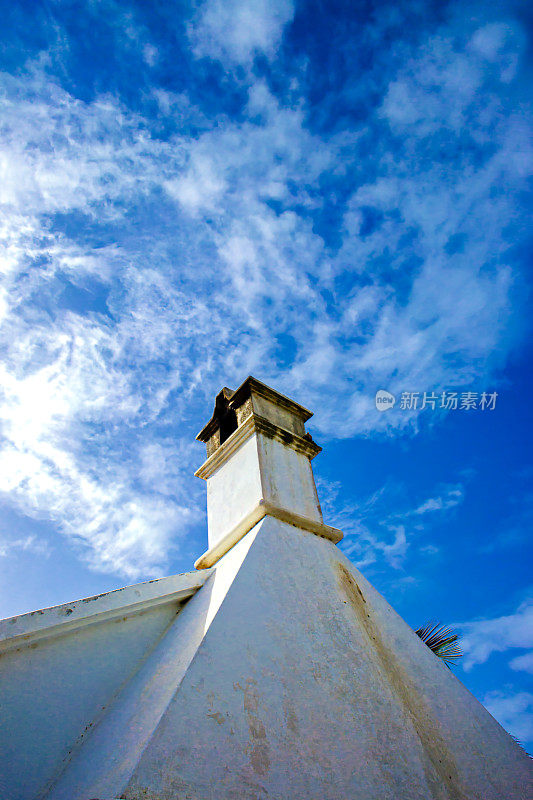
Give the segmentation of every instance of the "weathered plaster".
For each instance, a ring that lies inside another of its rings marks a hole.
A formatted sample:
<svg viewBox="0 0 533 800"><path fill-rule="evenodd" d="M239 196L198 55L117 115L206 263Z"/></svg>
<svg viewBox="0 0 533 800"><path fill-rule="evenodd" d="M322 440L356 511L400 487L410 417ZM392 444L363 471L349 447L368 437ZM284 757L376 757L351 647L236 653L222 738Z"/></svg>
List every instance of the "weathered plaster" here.
<svg viewBox="0 0 533 800"><path fill-rule="evenodd" d="M229 460L225 461L207 480L208 537L209 547L213 547L224 535L228 533L248 514L257 506L263 495L260 467L258 453L257 436L253 435L234 452ZM235 498L234 502L228 502L228 498Z"/></svg>
<svg viewBox="0 0 533 800"><path fill-rule="evenodd" d="M318 522L322 522L322 516L309 457L278 441L260 434L257 438L258 442L258 454L262 481L263 499L275 506L281 507Z"/></svg>
<svg viewBox="0 0 533 800"><path fill-rule="evenodd" d="M200 645L253 539L252 534L248 541L235 551L232 560L216 573L212 572L204 587L188 602L137 672L117 696L107 713L65 761L60 774L49 792L45 794L46 800L82 800L120 796L174 696L179 692L180 685L198 651Z"/></svg>
<svg viewBox="0 0 533 800"><path fill-rule="evenodd" d="M315 487L310 461L307 456L260 433L254 433L242 443L220 466L207 476L207 497L209 540L209 549L214 550L228 535L233 534L235 542L263 516L261 506L268 505L285 510L313 523L322 524L322 515ZM229 503L228 498L235 498Z"/></svg>
<svg viewBox="0 0 533 800"><path fill-rule="evenodd" d="M250 377L234 392L225 388L217 395L213 417L196 437L207 444L207 459L195 474L207 481L208 533L209 549L194 565L199 569L211 566L267 513L338 542L342 536L341 532L324 526L310 461L321 450L305 431L304 423L312 415L310 411ZM228 435L230 420L235 429ZM222 429L226 435L222 441Z"/></svg>
<svg viewBox="0 0 533 800"><path fill-rule="evenodd" d="M123 794L127 800L185 798L305 798L371 800L500 800L504 797L527 800L530 765L528 757L331 543L305 531L295 532L283 522L267 517L216 565L215 576L236 558L240 565L181 683L144 752ZM244 561L239 548L248 545Z"/></svg>
<svg viewBox="0 0 533 800"><path fill-rule="evenodd" d="M214 565L263 518L267 516L283 521L297 529L311 532L316 535L337 543L343 538L343 534L340 530L300 515L264 500L260 500L257 506L245 516L239 522L229 533L224 535L195 562L195 568L199 570L208 569Z"/></svg>
<svg viewBox="0 0 533 800"><path fill-rule="evenodd" d="M0 621L0 797L4 800L34 800L46 786L77 742L83 742L92 728L108 710L117 692L126 684L166 629L174 620L183 603L209 578L209 571L173 576Z"/></svg>
<svg viewBox="0 0 533 800"><path fill-rule="evenodd" d="M190 572L129 586L72 602L0 620L0 654L12 649L18 649L35 644L39 640L47 639L74 631L87 625L98 624L118 618L128 617L164 604L175 602L183 602L193 595L207 579L207 575L198 576L197 572Z"/></svg>

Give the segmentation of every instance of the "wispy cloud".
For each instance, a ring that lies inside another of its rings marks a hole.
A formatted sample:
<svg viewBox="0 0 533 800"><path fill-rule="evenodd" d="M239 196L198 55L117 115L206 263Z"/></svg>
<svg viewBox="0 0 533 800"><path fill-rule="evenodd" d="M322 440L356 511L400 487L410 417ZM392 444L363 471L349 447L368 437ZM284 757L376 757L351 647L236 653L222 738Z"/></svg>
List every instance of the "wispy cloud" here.
<svg viewBox="0 0 533 800"><path fill-rule="evenodd" d="M465 654L463 667L469 672L475 665L485 663L493 653L516 649L531 650L533 646L533 601L525 600L514 613L497 617L458 624L463 633L462 646ZM516 670L524 669L528 671L531 667L531 660L532 652L515 657L511 662L511 667Z"/></svg>
<svg viewBox="0 0 533 800"><path fill-rule="evenodd" d="M452 508L461 503L464 495L463 487L459 485L443 487L443 492L426 500L411 513L417 517L423 515L437 511L444 511Z"/></svg>
<svg viewBox="0 0 533 800"><path fill-rule="evenodd" d="M48 542L41 539L34 535L28 535L24 537L15 539L7 537L0 540L0 557L7 557L18 551L28 552L29 551L37 554L42 557L49 557L51 552Z"/></svg>
<svg viewBox="0 0 533 800"><path fill-rule="evenodd" d="M487 693L482 702L491 714L497 719L504 728L521 742L533 741L533 694L526 692L518 692L510 690L497 690Z"/></svg>
<svg viewBox="0 0 533 800"><path fill-rule="evenodd" d="M341 547L360 568L382 561L397 571L404 567L409 548L413 546L427 555L437 555L440 549L426 538L433 522L442 521L441 516L463 502L464 490L461 484L437 486L437 493L411 508L402 485L386 482L382 488L361 502L342 505L339 499L341 485L317 478L317 484L326 521L341 528L345 536Z"/></svg>
<svg viewBox="0 0 533 800"><path fill-rule="evenodd" d="M516 671L524 671L533 674L533 650L523 655L514 658L509 662L509 666Z"/></svg>

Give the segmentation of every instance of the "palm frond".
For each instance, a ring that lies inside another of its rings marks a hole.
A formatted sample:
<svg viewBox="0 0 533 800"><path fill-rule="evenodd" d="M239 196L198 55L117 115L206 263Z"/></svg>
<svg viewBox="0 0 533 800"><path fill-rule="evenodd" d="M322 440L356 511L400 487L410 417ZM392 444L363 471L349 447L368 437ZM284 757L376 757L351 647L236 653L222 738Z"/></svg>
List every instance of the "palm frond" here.
<svg viewBox="0 0 533 800"><path fill-rule="evenodd" d="M434 654L441 658L447 666L454 664L463 654L461 649L457 643L459 638L459 634L451 629L439 623L429 622L423 627L418 628L415 632Z"/></svg>

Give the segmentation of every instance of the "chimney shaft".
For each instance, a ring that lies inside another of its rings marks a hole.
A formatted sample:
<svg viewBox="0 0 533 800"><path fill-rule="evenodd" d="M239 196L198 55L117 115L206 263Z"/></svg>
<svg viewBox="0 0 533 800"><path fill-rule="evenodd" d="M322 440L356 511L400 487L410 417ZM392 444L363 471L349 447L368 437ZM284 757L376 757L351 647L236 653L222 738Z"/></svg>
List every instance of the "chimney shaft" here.
<svg viewBox="0 0 533 800"><path fill-rule="evenodd" d="M195 474L207 481L208 529L209 550L196 562L197 569L211 566L263 517L268 514L301 528L336 541L343 537L339 530L324 526L310 462L321 449L305 431L305 422L313 415L310 411L250 376L235 392L225 388L217 396L213 416L196 437L207 446L207 460Z"/></svg>

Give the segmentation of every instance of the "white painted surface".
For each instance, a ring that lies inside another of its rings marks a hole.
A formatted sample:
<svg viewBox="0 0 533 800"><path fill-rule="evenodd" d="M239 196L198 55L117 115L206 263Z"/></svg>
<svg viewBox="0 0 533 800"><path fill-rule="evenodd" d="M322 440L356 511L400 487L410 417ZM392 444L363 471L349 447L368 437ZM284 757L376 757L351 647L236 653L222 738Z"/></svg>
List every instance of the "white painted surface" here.
<svg viewBox="0 0 533 800"><path fill-rule="evenodd" d="M240 551L209 579L201 591L188 602L138 672L117 697L107 713L89 734L82 744L65 763L63 771L46 796L46 800L82 800L119 796L128 782L144 750L176 693L230 585L253 539L252 534Z"/></svg>
<svg viewBox="0 0 533 800"><path fill-rule="evenodd" d="M192 798L225 800L231 798L302 798L375 800L525 800L530 797L530 761L509 736L331 543L305 532L296 533L282 522L267 517L217 564L216 576L230 561L242 561L242 548L247 548L246 555L160 723L122 795L126 800Z"/></svg>
<svg viewBox="0 0 533 800"><path fill-rule="evenodd" d="M127 683L166 628L175 620L181 601L192 595L209 575L193 572L149 582L0 621L0 800L33 800L55 773L80 736L85 738L88 731L105 712L122 685Z"/></svg>
<svg viewBox="0 0 533 800"><path fill-rule="evenodd" d="M257 437L255 433L241 445L207 480L208 537L209 547L213 547L222 537L228 533L248 514L257 506L262 497L262 484L258 453Z"/></svg>
<svg viewBox="0 0 533 800"><path fill-rule="evenodd" d="M207 480L207 492L209 548L213 548L225 536L233 530L264 500L312 520L321 522L322 518L310 462L307 456L278 441L259 433L253 433Z"/></svg>
<svg viewBox="0 0 533 800"><path fill-rule="evenodd" d="M64 634L84 626L135 614L169 602L182 602L195 593L208 577L193 571L125 587L95 596L78 600L5 619L0 619L0 654L9 650L32 645L37 641Z"/></svg>
<svg viewBox="0 0 533 800"><path fill-rule="evenodd" d="M319 505L310 461L307 456L278 441L259 433L257 437L259 458L263 490L263 497L266 501L315 521L322 522L322 516Z"/></svg>
<svg viewBox="0 0 533 800"><path fill-rule="evenodd" d="M524 753L337 549L331 542L267 516L220 560L205 585L188 602L150 652L134 673L75 747L45 797L49 800L88 800L95 797L134 800L235 800L305 798L330 800L525 800L530 797L530 762ZM86 698L114 690L108 673L114 663L123 666L138 635L120 640L129 623L116 622L82 628L78 634L39 644L35 652L72 640L95 668L95 641L89 649L85 637L101 631L102 675L92 676L67 647L48 663L60 664L58 683L80 686ZM16 762L1 800L40 798L49 738L76 739L71 717L79 712L61 697L57 713L28 724L11 756ZM10 725L15 732L41 691L50 710L56 705L51 670L43 683L27 663L12 694L20 706ZM38 772L22 789L15 783L28 763ZM140 623L149 614L133 617L129 624ZM150 613L161 614L166 605Z"/></svg>
<svg viewBox="0 0 533 800"><path fill-rule="evenodd" d="M148 651L176 616L177 604L171 604L134 617L87 627L72 633L16 651L7 652L0 657L1 724L0 729L0 797L4 800L33 800L55 773L79 737L103 714L122 684L129 680Z"/></svg>
<svg viewBox="0 0 533 800"><path fill-rule="evenodd" d="M344 534L340 530L326 525L322 522L315 521L262 500L259 506L255 508L253 512L242 520L238 527L222 538L215 546L204 553L195 563L196 569L201 570L212 567L244 536L261 520L266 516L274 517L288 524L296 529L310 532L336 543L342 540Z"/></svg>

